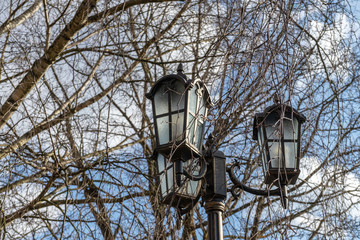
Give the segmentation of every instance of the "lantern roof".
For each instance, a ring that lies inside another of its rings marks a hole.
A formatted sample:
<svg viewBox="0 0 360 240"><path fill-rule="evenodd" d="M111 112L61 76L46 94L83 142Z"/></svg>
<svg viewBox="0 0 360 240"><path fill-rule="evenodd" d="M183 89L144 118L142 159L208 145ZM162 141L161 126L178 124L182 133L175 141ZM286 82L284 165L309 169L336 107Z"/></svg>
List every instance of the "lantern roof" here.
<svg viewBox="0 0 360 240"><path fill-rule="evenodd" d="M277 112L280 113L285 110L285 114L289 113L296 117L300 124L306 121L306 117L302 114L292 107L288 105L279 103L277 103L268 107L261 113L256 113L254 118L253 127L253 140L258 140L258 128L259 124L261 124L267 116L273 112Z"/></svg>
<svg viewBox="0 0 360 240"><path fill-rule="evenodd" d="M148 99L152 99L158 88L160 87L166 82L173 80L177 80L181 82L182 82L186 89L187 88L191 88L195 86L197 83L201 88L205 89L203 93L205 96L206 101L208 106L212 106L214 105L210 97L210 93L206 85L199 79L189 80L187 79L185 74L183 74L182 64L179 64L179 66L177 70L178 74L171 74L164 76L157 81L155 83L151 88L149 92L145 94Z"/></svg>
<svg viewBox="0 0 360 240"><path fill-rule="evenodd" d="M172 80L178 80L184 84L184 86L187 86L189 81L189 80L184 79L183 77L178 74L169 74L171 75L167 75L161 78L157 81L155 83L151 88L149 92L145 94L148 99L152 99L154 95L158 88L164 84L166 82Z"/></svg>

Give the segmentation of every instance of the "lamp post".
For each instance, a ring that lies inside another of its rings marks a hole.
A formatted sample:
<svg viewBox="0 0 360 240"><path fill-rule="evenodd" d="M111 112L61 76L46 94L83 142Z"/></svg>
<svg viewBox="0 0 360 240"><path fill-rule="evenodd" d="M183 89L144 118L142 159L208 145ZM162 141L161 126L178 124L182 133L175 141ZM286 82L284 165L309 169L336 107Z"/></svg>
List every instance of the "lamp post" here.
<svg viewBox="0 0 360 240"><path fill-rule="evenodd" d="M290 106L278 102L274 105L266 108L264 112L255 115L253 129L253 139L258 140L265 179L265 184L269 185L269 189L273 186L277 186L277 189L269 190L260 190L251 188L241 183L234 174L234 168L240 166L236 163L226 168L226 159L224 153L213 149L212 134L208 140L209 146L203 147L204 127L208 110L212 105L209 92L205 85L200 79L188 80L183 72L181 63L178 68L178 73L164 76L155 83L146 97L152 101L152 105L156 139L156 146L154 151L153 158L156 162L158 173L157 179L160 187L160 199L163 203L178 208L181 214L191 210L201 196L205 203L204 207L208 215L208 239L213 240L223 239L222 224L222 215L224 211L227 191L231 192L234 197L238 197L238 189L257 195L270 196L280 196L283 207L288 208L287 185L295 184L299 173L301 124L305 121L305 117ZM226 171L233 185L229 191L226 184Z"/></svg>

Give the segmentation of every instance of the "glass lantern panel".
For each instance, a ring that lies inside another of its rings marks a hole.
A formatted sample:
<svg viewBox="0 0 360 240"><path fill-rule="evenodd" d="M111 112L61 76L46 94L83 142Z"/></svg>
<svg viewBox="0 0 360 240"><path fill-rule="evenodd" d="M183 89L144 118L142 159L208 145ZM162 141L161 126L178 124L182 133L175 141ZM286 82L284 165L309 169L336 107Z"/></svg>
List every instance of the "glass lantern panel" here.
<svg viewBox="0 0 360 240"><path fill-rule="evenodd" d="M167 185L167 193L165 194L168 194L174 191L174 170L173 166L175 165L172 164L166 167L168 167L168 168L166 172L167 181L166 179Z"/></svg>
<svg viewBox="0 0 360 240"><path fill-rule="evenodd" d="M180 186L177 185L176 192L183 195L187 195L187 188L189 180L183 175L181 177L182 185ZM183 167L186 168L188 164L188 161L184 161L186 162L183 162Z"/></svg>
<svg viewBox="0 0 360 240"><path fill-rule="evenodd" d="M200 181L194 181L190 180L189 183L188 190L189 194L195 197L196 195L197 197L198 191L198 186L199 188Z"/></svg>
<svg viewBox="0 0 360 240"><path fill-rule="evenodd" d="M271 164L272 168L284 168L282 159L283 158L281 148L281 144L278 142L269 142L269 149L271 161ZM285 168L296 168L297 143L295 142L285 142L284 145L285 164L286 164Z"/></svg>
<svg viewBox="0 0 360 240"><path fill-rule="evenodd" d="M155 114L158 115L162 114L167 113L169 112L168 101L168 95L165 88L168 88L163 85L164 86L160 86L154 96Z"/></svg>
<svg viewBox="0 0 360 240"><path fill-rule="evenodd" d="M184 109L185 101L185 88L184 84L179 81L174 81L172 90L169 90L171 97L171 112L176 111Z"/></svg>
<svg viewBox="0 0 360 240"><path fill-rule="evenodd" d="M266 150L264 140L263 131L261 126L258 130L258 138L260 150L262 163L264 173L268 171L268 164Z"/></svg>
<svg viewBox="0 0 360 240"><path fill-rule="evenodd" d="M195 114L200 115L200 110L203 106L203 97L201 95L197 95L199 101L198 102L198 106L197 113Z"/></svg>
<svg viewBox="0 0 360 240"><path fill-rule="evenodd" d="M199 185L201 181L193 181L185 177L184 176L183 181L184 181L182 186L181 187L177 189L177 193L188 196L196 197L198 193L199 187L201 185ZM199 174L199 169L198 171L195 167L194 169L188 169L189 172L191 172L191 174L195 175ZM189 165L190 161L189 160L185 162L184 163L184 167L186 167Z"/></svg>
<svg viewBox="0 0 360 240"><path fill-rule="evenodd" d="M298 122L296 118L293 118L293 120L289 119L284 119L283 123L284 127L284 139L290 140L295 139L297 139L298 133Z"/></svg>
<svg viewBox="0 0 360 240"><path fill-rule="evenodd" d="M196 114L197 104L197 98L196 89L198 88L194 87L189 91L189 111L194 115Z"/></svg>
<svg viewBox="0 0 360 240"><path fill-rule="evenodd" d="M198 122L196 130L195 142L194 144L199 151L201 148L202 141L203 125L202 123Z"/></svg>
<svg viewBox="0 0 360 240"><path fill-rule="evenodd" d="M184 195L189 196L188 189L189 184L189 180L187 180L183 182L182 186L181 186L177 189L177 193Z"/></svg>
<svg viewBox="0 0 360 240"><path fill-rule="evenodd" d="M164 171L165 169L165 159L163 155L159 154L158 153L157 160L157 164L159 176L160 188L162 198L164 198L167 193L167 183L166 176Z"/></svg>
<svg viewBox="0 0 360 240"><path fill-rule="evenodd" d="M167 116L163 117L161 117L156 119L158 131L159 143L160 145L168 143L170 141L169 136L169 117Z"/></svg>
<svg viewBox="0 0 360 240"><path fill-rule="evenodd" d="M183 137L184 129L183 131L184 125L184 112L179 112L181 113L173 114L172 115L172 140L181 140L183 139L182 135Z"/></svg>
<svg viewBox="0 0 360 240"><path fill-rule="evenodd" d="M296 160L297 152L297 143L295 142L286 142L284 143L285 153L285 160L286 168L296 168L297 158Z"/></svg>
<svg viewBox="0 0 360 240"><path fill-rule="evenodd" d="M204 104L203 98L201 102L200 101L200 106L198 115L198 119L202 122L204 122L206 115L206 106Z"/></svg>
<svg viewBox="0 0 360 240"><path fill-rule="evenodd" d="M165 159L163 155L159 154L157 156L157 161L158 173L161 174L161 172L165 170Z"/></svg>
<svg viewBox="0 0 360 240"><path fill-rule="evenodd" d="M271 167L274 168L282 168L282 162L281 145L278 143L280 142L268 142L269 147L269 151L271 162Z"/></svg>
<svg viewBox="0 0 360 240"><path fill-rule="evenodd" d="M195 197L196 195L197 197L199 185L201 181L197 181L189 180L188 189L189 190L187 190L189 194ZM194 175L198 175L200 170L200 167L197 165L191 169L192 174Z"/></svg>
<svg viewBox="0 0 360 240"><path fill-rule="evenodd" d="M266 135L267 139L280 139L281 133L279 115L276 114L276 113L272 113L266 117L265 122Z"/></svg>
<svg viewBox="0 0 360 240"><path fill-rule="evenodd" d="M191 113L190 112L188 120L188 124L187 125L189 129L188 130L188 139L189 143L194 144L194 137L195 125L195 121L196 123L195 119Z"/></svg>

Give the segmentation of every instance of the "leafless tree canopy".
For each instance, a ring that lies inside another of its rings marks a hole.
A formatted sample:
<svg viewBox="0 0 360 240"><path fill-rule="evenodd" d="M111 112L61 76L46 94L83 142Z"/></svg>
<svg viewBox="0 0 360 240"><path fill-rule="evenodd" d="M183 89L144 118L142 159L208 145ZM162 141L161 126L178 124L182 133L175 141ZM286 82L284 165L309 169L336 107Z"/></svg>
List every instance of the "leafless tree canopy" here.
<svg viewBox="0 0 360 240"><path fill-rule="evenodd" d="M207 239L207 218L200 201L191 212L180 218L175 210L159 202L155 166L151 158L155 140L150 105L145 95L156 80L167 74L175 73L178 63L183 62L188 78L200 77L208 86L215 105L209 112L206 134L214 133L217 148L226 154L228 164L239 162L241 166L237 173L242 182L254 188L264 189L257 143L252 140L252 119L255 113L272 104L275 95L307 117L302 137L302 171L296 185L289 188L290 204L288 211L282 210L279 197L258 197L240 191L240 199L227 198L224 220L224 239L353 239L358 237L360 226L360 144L359 17L348 1L321 1L189 0L125 0L119 1L97 0L4 0L0 5L0 239Z"/></svg>

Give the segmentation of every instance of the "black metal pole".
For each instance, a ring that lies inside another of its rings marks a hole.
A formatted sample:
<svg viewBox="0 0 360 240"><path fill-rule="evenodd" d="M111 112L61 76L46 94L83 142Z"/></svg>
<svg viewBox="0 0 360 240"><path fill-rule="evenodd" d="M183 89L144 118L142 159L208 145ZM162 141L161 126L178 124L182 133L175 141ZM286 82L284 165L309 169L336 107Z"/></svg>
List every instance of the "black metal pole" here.
<svg viewBox="0 0 360 240"><path fill-rule="evenodd" d="M214 153L207 157L207 161L209 164L206 175L206 196L204 196L205 204L205 210L208 216L208 240L223 240L223 215L225 207L224 201L226 200L227 189L226 182L226 160L225 156L223 152L218 151Z"/></svg>
<svg viewBox="0 0 360 240"><path fill-rule="evenodd" d="M223 240L223 214L225 206L223 202L222 201L218 201L214 200L216 201L210 201L206 202L205 207L206 212L208 216L208 240Z"/></svg>

